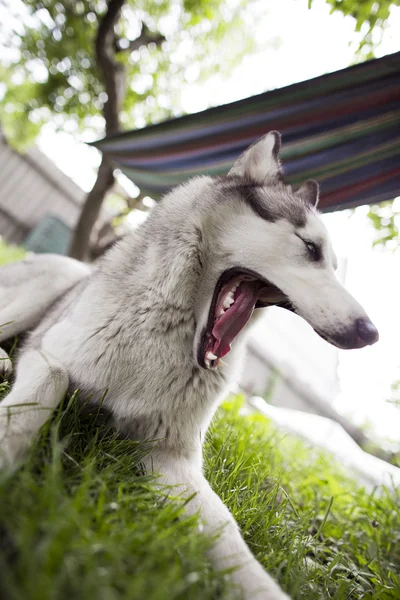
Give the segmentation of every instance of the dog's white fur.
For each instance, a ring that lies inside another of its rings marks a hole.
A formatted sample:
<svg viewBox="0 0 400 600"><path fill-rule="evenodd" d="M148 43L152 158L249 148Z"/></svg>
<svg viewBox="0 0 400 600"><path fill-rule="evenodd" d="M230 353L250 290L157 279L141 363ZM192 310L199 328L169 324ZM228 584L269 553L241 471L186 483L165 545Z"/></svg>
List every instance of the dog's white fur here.
<svg viewBox="0 0 400 600"><path fill-rule="evenodd" d="M68 389L79 388L98 402L108 388L104 404L112 413L115 426L124 433L138 440L160 439L146 461L147 467L162 474L162 482L178 486L182 493L195 493L186 510L199 513L210 532L223 529L210 554L217 569L237 567L230 576L240 595L247 600L281 600L287 597L256 560L240 536L236 522L202 475L202 439L234 370L240 345L236 343L228 358L229 365L209 370L199 363L199 349L217 280L224 271L233 267L249 268L281 289L296 309L319 333L338 345L361 346L354 324L357 319L369 320L360 305L347 293L334 276L335 258L324 226L313 205L317 200L317 184L307 183L296 193L282 183L278 154L280 138L275 131L253 146L238 160L228 177L218 180L202 176L171 192L154 210L144 225L112 248L95 270L62 257L35 257L0 270L0 323L13 322L3 327L0 340L34 327L20 353L15 384L1 405L0 430L1 457L5 465L14 465ZM317 264L310 259L306 241L317 243L323 255ZM257 187L257 210L244 197L248 185ZM34 408L19 406L34 403Z"/></svg>

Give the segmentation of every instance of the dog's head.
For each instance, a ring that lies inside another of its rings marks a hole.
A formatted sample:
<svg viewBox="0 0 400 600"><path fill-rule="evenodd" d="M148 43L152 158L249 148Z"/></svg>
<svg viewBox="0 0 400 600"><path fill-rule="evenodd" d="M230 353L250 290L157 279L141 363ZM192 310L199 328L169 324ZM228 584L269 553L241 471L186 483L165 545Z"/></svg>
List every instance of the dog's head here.
<svg viewBox="0 0 400 600"><path fill-rule="evenodd" d="M336 260L327 231L316 209L318 201L318 184L314 181L307 181L295 192L284 183L279 160L280 136L277 132L270 132L246 151L235 163L228 176L218 179L205 178L186 187L186 196L193 194L198 217L197 228L203 241L202 272L196 295L195 315L197 324L194 345L195 360L204 368L215 368L221 358L229 352L232 343L250 319L254 309L275 305L293 311L305 319L321 337L339 348L360 348L378 341L378 332L359 303L345 290L335 277Z"/></svg>

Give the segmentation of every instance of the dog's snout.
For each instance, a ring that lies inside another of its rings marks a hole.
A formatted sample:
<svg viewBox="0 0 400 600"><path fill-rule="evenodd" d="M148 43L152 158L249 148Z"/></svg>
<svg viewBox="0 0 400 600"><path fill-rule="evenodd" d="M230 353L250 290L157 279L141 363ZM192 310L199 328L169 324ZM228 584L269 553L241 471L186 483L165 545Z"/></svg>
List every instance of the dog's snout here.
<svg viewBox="0 0 400 600"><path fill-rule="evenodd" d="M377 342L379 338L379 332L370 320L365 318L361 318L356 320L356 326L357 336L362 344L363 345L371 345Z"/></svg>
<svg viewBox="0 0 400 600"><path fill-rule="evenodd" d="M367 317L363 317L351 322L351 325L343 329L339 329L332 331L324 331L316 329L317 333L324 339L341 349L361 349L368 345L372 345L378 341L379 337L378 331L371 321Z"/></svg>

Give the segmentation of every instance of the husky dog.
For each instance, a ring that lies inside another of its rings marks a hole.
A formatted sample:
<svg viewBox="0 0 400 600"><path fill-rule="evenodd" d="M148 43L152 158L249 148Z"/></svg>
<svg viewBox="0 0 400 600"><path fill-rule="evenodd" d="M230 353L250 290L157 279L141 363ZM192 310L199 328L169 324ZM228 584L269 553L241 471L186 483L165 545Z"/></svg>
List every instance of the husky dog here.
<svg viewBox="0 0 400 600"><path fill-rule="evenodd" d="M193 495L186 510L199 513L209 531L223 530L211 550L211 558L217 569L232 569L231 577L238 594L248 600L276 600L288 597L258 563L242 539L234 519L202 475L202 439L235 370L241 335L255 308L279 305L302 316L321 337L340 348L360 348L377 342L378 332L362 308L334 277L336 261L325 227L317 214L318 184L309 180L295 192L284 183L279 159L280 135L272 131L242 154L225 178L197 177L169 193L153 210L145 223L114 246L94 270L71 259L53 256L38 256L0 268L0 341L21 332L32 330L20 350L14 386L0 406L0 450L4 467L14 465L67 391L78 388L99 401L108 388L104 401L118 430L136 440L159 440L146 461L146 467L160 473L163 481ZM32 410L17 405L35 403Z"/></svg>

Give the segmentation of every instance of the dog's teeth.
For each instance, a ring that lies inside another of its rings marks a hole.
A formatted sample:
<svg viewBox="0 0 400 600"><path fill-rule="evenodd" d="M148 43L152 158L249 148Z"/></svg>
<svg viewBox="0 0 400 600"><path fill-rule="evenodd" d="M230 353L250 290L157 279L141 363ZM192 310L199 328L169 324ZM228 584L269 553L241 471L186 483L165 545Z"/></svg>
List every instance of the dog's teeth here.
<svg viewBox="0 0 400 600"><path fill-rule="evenodd" d="M228 309L234 302L234 299L230 297L225 298L225 299L223 304L224 308Z"/></svg>
<svg viewBox="0 0 400 600"><path fill-rule="evenodd" d="M226 362L221 359L218 359L217 363L216 364L217 368L219 366L228 366Z"/></svg>
<svg viewBox="0 0 400 600"><path fill-rule="evenodd" d="M224 308L228 309L234 302L233 291L229 291L231 292L228 292L224 300L223 304Z"/></svg>
<svg viewBox="0 0 400 600"><path fill-rule="evenodd" d="M210 360L206 359L205 360L205 364L207 368L210 368Z"/></svg>
<svg viewBox="0 0 400 600"><path fill-rule="evenodd" d="M221 308L219 314L219 316L222 316L225 312L224 308Z"/></svg>
<svg viewBox="0 0 400 600"><path fill-rule="evenodd" d="M217 359L217 355L216 357L211 351L208 351L206 355L206 359L211 360L209 361L213 360L216 360Z"/></svg>

